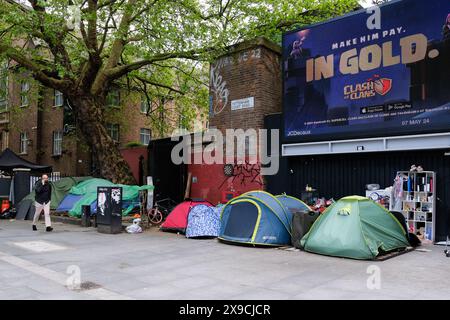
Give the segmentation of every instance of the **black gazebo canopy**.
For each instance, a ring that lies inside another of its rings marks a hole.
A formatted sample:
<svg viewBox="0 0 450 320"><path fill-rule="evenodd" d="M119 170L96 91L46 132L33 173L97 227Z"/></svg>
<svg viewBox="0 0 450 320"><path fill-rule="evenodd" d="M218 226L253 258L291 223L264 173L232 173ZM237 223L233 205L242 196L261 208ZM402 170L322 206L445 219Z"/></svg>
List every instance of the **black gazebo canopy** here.
<svg viewBox="0 0 450 320"><path fill-rule="evenodd" d="M7 148L0 154L0 171L12 172L15 168L22 168L29 169L34 172L45 173L52 171L52 166L48 166L40 165L30 162L16 155L13 151Z"/></svg>

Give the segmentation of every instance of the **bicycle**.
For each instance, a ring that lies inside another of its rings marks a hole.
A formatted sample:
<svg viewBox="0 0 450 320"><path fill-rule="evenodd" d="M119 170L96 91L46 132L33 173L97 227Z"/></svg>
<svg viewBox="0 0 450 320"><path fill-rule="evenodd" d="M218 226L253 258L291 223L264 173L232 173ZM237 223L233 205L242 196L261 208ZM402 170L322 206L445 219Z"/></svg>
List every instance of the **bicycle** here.
<svg viewBox="0 0 450 320"><path fill-rule="evenodd" d="M151 225L158 226L162 224L173 209L177 204L175 201L169 198L165 198L160 200L156 201L154 207L146 212L147 220L147 228Z"/></svg>

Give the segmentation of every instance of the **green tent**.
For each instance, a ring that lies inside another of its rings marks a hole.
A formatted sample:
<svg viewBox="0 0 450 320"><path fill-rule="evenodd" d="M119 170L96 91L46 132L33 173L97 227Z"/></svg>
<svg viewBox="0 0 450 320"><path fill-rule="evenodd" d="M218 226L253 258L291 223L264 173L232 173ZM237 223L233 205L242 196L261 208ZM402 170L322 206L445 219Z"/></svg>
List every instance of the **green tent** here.
<svg viewBox="0 0 450 320"><path fill-rule="evenodd" d="M97 200L97 186L106 187L115 186L122 187L122 201L132 200L138 198L140 190L153 190L155 186L151 185L138 186L136 185L129 185L115 184L108 180L102 179L94 178L82 182L72 187L69 194L77 195L81 195L82 197L79 201L78 200L69 212L69 215L77 217L81 217L81 207L84 205L90 205ZM123 210L123 215L127 215L135 206L131 203L128 207Z"/></svg>
<svg viewBox="0 0 450 320"><path fill-rule="evenodd" d="M301 246L307 251L326 255L358 259L373 259L383 252L388 252L396 249L405 248L409 246L404 229L399 222L391 213L381 206L368 198L357 196L351 196L343 198L328 208L313 225L310 230L301 240Z"/></svg>
<svg viewBox="0 0 450 320"><path fill-rule="evenodd" d="M52 187L51 202L50 206L52 210L55 210L59 205L63 199L75 185L86 180L91 179L91 177L66 177L54 182L50 182ZM34 188L32 189L34 190L21 201L28 200L34 202L35 196Z"/></svg>

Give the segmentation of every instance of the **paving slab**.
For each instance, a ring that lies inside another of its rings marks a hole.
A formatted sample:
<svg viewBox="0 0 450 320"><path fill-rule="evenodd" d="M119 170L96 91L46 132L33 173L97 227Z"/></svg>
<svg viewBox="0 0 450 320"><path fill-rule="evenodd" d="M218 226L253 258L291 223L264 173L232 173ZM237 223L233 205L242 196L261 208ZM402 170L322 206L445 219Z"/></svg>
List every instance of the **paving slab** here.
<svg viewBox="0 0 450 320"><path fill-rule="evenodd" d="M0 249L0 299L203 299L360 299L450 299L450 259L445 257L441 246L424 246L429 252L414 251L385 261L362 261L329 257L305 252L229 245L216 240L191 240L177 234L161 232L154 228L141 234L133 235L128 234L108 235L98 233L96 229L58 223L54 223L55 233L33 232L29 221L0 221L0 241L3 245ZM64 284L73 275L72 268L78 268L81 282L96 287L91 290L74 291ZM379 287L369 289L374 269L378 273Z"/></svg>

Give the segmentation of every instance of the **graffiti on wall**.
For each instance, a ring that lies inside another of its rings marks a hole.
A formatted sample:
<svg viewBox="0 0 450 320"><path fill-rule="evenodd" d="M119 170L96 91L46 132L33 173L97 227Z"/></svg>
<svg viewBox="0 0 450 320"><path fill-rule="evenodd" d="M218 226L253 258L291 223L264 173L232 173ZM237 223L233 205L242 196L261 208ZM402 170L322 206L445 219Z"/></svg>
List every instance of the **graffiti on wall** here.
<svg viewBox="0 0 450 320"><path fill-rule="evenodd" d="M224 172L225 178L219 187L219 189L222 188L225 183L232 178L231 183L238 183L242 186L246 186L247 184L256 183L263 187L263 183L261 173L261 167L260 163L252 164L247 161L243 164L228 164L224 165Z"/></svg>
<svg viewBox="0 0 450 320"><path fill-rule="evenodd" d="M211 66L210 78L211 84L211 91L215 98L215 101L212 107L212 111L214 115L219 114L224 110L228 103L229 91L227 87L227 83L220 74L218 67Z"/></svg>
<svg viewBox="0 0 450 320"><path fill-rule="evenodd" d="M210 75L210 80L211 94L214 95L210 97L210 114L215 115L220 114L227 106L229 101L230 91L226 82L220 72L222 68L238 63L246 62L251 59L261 59L261 48L257 48L242 52L236 57L230 56L226 56L221 58L217 60L215 64L211 66Z"/></svg>

